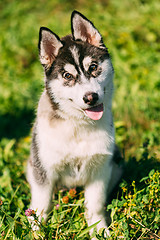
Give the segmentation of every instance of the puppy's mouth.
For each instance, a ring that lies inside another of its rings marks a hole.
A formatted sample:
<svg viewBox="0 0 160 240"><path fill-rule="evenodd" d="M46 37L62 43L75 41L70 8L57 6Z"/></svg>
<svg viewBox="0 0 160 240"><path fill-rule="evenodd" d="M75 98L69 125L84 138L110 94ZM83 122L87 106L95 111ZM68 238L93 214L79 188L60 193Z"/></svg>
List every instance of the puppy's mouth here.
<svg viewBox="0 0 160 240"><path fill-rule="evenodd" d="M97 120L101 119L102 116L104 111L103 104L103 103L100 104L96 106L92 107L91 107L85 110L84 110L86 114L89 118L93 120Z"/></svg>

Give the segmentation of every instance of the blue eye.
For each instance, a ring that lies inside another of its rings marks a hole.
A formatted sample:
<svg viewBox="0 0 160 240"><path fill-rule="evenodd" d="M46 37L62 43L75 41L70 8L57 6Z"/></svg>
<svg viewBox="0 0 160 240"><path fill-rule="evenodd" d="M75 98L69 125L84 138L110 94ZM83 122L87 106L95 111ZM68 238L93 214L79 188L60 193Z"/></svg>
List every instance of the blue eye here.
<svg viewBox="0 0 160 240"><path fill-rule="evenodd" d="M73 77L69 72L65 72L63 75L63 79L64 77L66 80L70 80L74 78Z"/></svg>
<svg viewBox="0 0 160 240"><path fill-rule="evenodd" d="M97 70L98 66L96 63L92 63L89 68L89 71L90 73Z"/></svg>

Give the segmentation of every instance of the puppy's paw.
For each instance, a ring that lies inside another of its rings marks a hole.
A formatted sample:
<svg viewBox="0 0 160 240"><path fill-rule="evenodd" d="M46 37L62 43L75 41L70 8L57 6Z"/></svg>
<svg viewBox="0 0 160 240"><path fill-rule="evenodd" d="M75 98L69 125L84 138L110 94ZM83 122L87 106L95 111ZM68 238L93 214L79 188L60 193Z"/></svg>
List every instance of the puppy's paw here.
<svg viewBox="0 0 160 240"><path fill-rule="evenodd" d="M34 216L29 216L27 217L33 231L37 231L40 230L40 222L36 220Z"/></svg>
<svg viewBox="0 0 160 240"><path fill-rule="evenodd" d="M110 237L110 232L107 227L103 228L105 227L102 228L98 231L97 232L98 237L95 236L95 232L93 235L93 238L91 235L91 240L97 240L101 238L102 237L105 239L107 239L107 237Z"/></svg>

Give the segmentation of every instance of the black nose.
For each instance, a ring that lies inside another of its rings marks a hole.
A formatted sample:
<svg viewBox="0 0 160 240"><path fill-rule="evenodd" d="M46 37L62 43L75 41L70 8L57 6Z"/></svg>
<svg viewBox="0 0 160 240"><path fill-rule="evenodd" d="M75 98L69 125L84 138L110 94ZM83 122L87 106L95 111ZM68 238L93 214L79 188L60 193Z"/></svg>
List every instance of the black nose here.
<svg viewBox="0 0 160 240"><path fill-rule="evenodd" d="M97 102L99 98L98 99L98 94L93 92L88 92L84 95L83 99L85 103L89 105L93 105Z"/></svg>

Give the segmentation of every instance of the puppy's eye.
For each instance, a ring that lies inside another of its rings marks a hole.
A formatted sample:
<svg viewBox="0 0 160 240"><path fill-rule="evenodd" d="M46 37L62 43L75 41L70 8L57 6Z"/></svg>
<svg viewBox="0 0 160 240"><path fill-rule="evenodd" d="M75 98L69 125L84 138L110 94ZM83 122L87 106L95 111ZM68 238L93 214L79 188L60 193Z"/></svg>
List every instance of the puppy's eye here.
<svg viewBox="0 0 160 240"><path fill-rule="evenodd" d="M89 72L92 73L92 72L97 70L98 66L96 63L92 63L89 68Z"/></svg>
<svg viewBox="0 0 160 240"><path fill-rule="evenodd" d="M65 72L63 75L63 78L67 80L72 80L73 78L73 77L69 72Z"/></svg>

